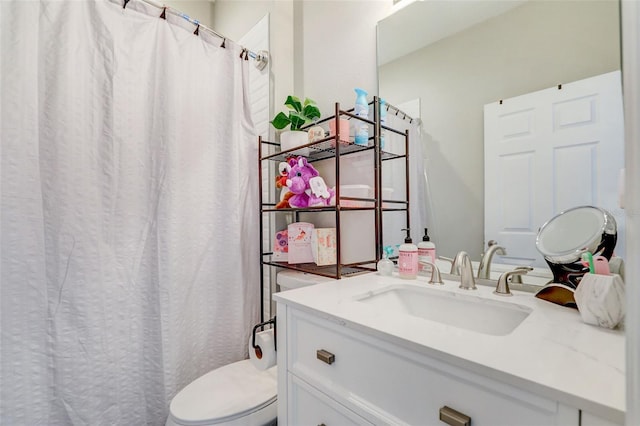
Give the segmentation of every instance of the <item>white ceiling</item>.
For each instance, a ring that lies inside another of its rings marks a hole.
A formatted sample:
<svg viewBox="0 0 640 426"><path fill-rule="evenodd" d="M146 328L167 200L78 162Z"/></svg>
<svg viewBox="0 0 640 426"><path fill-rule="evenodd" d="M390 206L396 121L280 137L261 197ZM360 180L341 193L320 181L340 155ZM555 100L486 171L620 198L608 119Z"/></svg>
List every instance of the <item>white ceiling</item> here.
<svg viewBox="0 0 640 426"><path fill-rule="evenodd" d="M415 1L402 8L402 3L407 3L412 0L403 0L394 7L399 7L396 11L378 23L378 65L384 64L479 23L490 18L501 14L522 4L528 0L433 0Z"/></svg>

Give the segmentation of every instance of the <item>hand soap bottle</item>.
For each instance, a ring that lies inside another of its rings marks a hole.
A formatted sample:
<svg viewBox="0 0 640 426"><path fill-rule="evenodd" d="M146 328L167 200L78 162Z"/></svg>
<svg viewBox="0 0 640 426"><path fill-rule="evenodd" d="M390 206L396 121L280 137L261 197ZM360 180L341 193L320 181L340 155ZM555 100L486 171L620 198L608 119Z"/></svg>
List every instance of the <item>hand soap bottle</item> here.
<svg viewBox="0 0 640 426"><path fill-rule="evenodd" d="M421 242L419 242L417 246L418 254L418 259L424 261L429 261L435 264L436 258L436 248L434 243L430 241L430 238L428 234L428 228L425 228L425 233L423 237ZM419 265L419 272L428 272L432 269L426 265Z"/></svg>
<svg viewBox="0 0 640 426"><path fill-rule="evenodd" d="M407 279L416 279L418 270L418 249L416 245L412 243L409 229L402 229L408 233L403 243L399 248L399 254L398 265L400 278Z"/></svg>

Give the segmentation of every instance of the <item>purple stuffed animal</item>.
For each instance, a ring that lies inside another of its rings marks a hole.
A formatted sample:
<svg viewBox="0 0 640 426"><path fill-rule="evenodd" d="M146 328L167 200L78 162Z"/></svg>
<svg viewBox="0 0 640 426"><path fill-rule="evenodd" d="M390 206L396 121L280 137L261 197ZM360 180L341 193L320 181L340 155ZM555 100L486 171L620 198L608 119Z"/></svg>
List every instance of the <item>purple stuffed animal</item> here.
<svg viewBox="0 0 640 426"><path fill-rule="evenodd" d="M290 168L286 185L293 194L289 200L289 206L296 208L302 208L318 206L327 206L335 203L335 190L327 187L317 170L309 163L305 157L300 157L289 160Z"/></svg>

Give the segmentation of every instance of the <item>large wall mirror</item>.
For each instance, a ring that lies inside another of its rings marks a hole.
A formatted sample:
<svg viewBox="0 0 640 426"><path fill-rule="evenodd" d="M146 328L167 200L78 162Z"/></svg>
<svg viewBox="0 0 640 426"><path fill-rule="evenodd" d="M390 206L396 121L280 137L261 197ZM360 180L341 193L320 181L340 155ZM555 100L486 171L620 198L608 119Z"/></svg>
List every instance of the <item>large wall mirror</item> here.
<svg viewBox="0 0 640 426"><path fill-rule="evenodd" d="M430 204L433 210L429 227L439 255L453 257L460 250L468 251L473 260L479 260L486 247L485 220L485 105L552 88L562 89L562 85L621 70L620 45L619 2L615 0L571 1L559 0L501 1L428 0L413 2L378 23L378 71L380 96L395 105L419 98ZM541 179L558 171L553 169L532 171L515 167L510 172L516 178L522 169L536 178L532 185L544 188L550 181ZM545 210L544 218L536 218L531 226L536 230L561 210L573 207L557 202ZM515 209L524 208L516 190L509 193L510 179L505 179L502 186L512 199L499 201ZM563 173L576 178L576 191L587 191L592 182L580 182L582 168L565 168ZM599 168L597 173L620 176L616 168ZM566 107L565 117L583 115L584 111L572 111ZM596 105L586 113L598 114L607 107ZM616 219L624 220L622 210L615 208L611 212ZM585 194L583 204L601 204ZM623 157L623 141L614 148ZM619 248L624 247L623 232L619 232ZM609 188L605 192L615 199L617 194ZM622 121L622 108L614 110ZM588 155L583 161L600 161ZM600 145L597 150L607 150L606 145ZM592 181L602 177L589 175ZM601 143L608 143L605 136Z"/></svg>

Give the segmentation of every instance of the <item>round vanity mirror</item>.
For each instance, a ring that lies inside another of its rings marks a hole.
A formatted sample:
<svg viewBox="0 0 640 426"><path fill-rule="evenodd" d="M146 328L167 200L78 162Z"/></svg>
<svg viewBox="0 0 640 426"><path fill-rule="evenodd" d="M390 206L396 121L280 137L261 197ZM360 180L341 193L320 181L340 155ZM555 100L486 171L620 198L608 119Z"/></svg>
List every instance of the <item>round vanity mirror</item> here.
<svg viewBox="0 0 640 426"><path fill-rule="evenodd" d="M615 220L611 214L605 210L591 206L580 206L562 212L544 224L539 230L536 241L536 246L539 251L549 263L560 264L572 263L580 260L582 254L586 251L604 256L609 259L613 253L617 237L617 228Z"/></svg>

